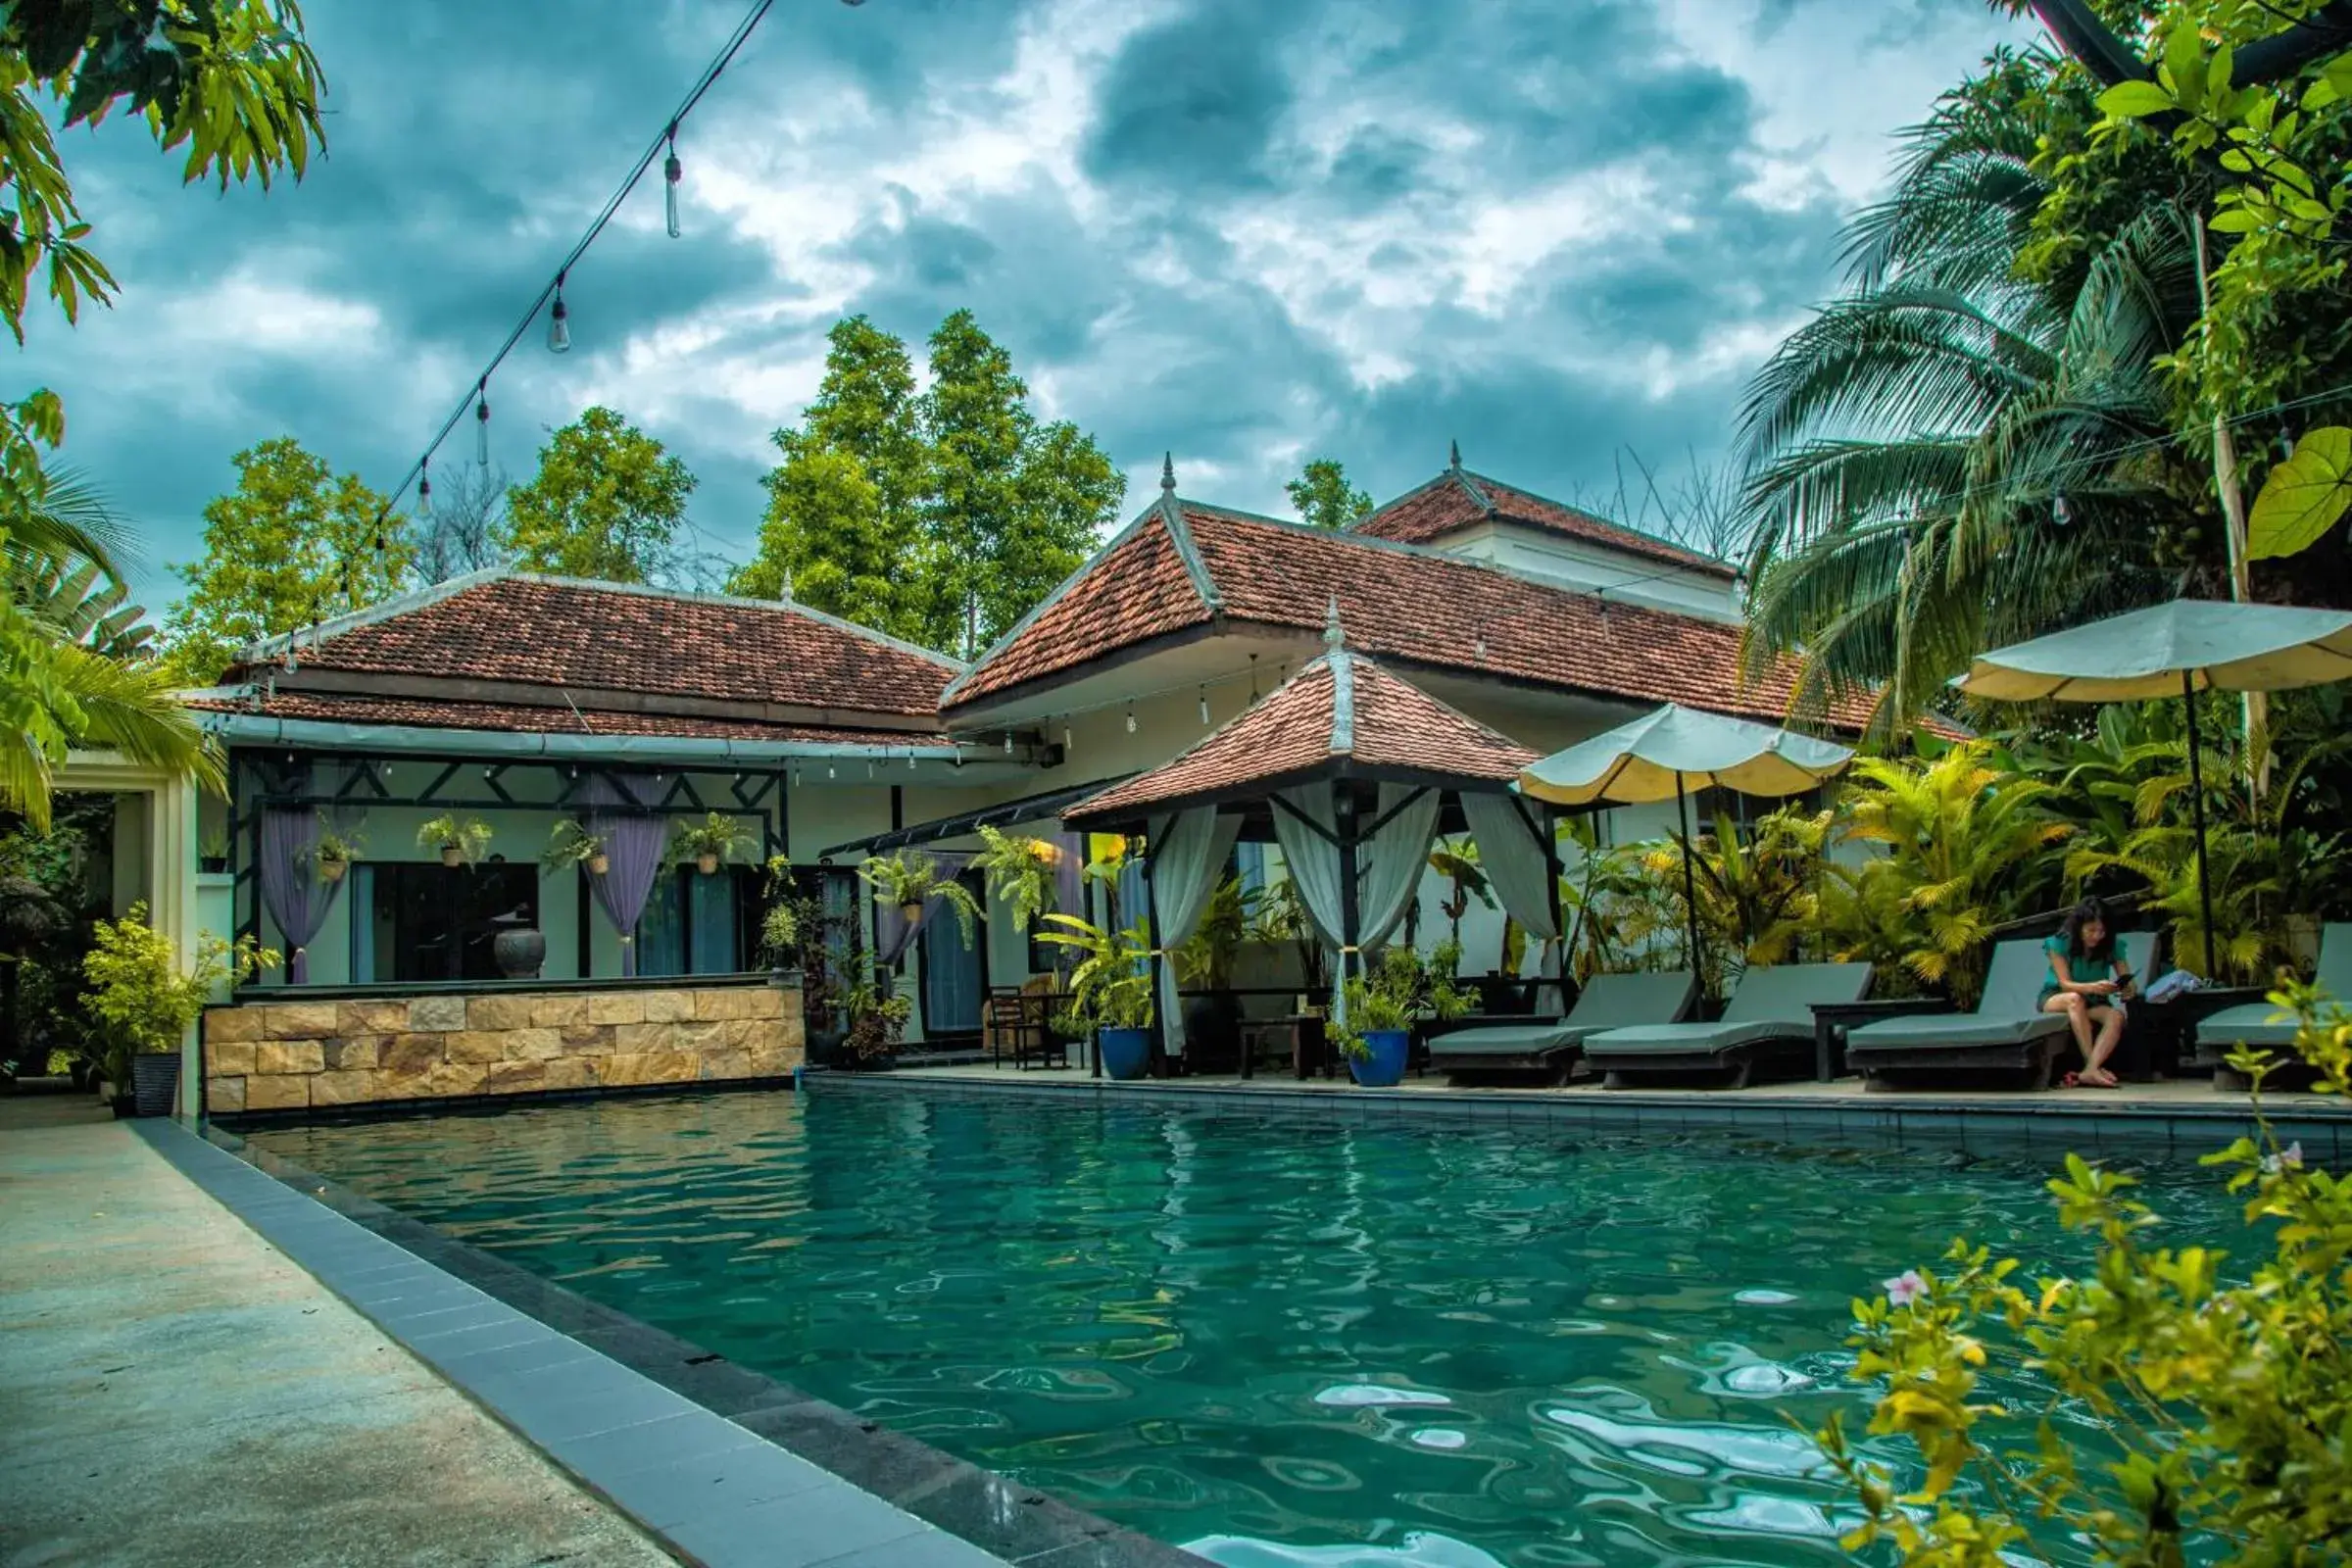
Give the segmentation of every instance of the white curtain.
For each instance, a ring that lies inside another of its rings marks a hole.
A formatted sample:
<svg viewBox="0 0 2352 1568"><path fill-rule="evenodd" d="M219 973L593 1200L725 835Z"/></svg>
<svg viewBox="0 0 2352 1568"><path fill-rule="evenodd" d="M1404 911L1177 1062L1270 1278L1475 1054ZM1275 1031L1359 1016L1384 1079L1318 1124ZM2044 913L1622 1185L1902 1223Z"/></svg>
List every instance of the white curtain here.
<svg viewBox="0 0 2352 1568"><path fill-rule="evenodd" d="M1562 956L1554 888L1548 885L1550 860L1541 836L1530 825L1517 801L1504 795L1464 792L1460 798L1466 820L1479 849L1481 865L1508 914L1541 942L1539 972L1546 981L1558 982Z"/></svg>
<svg viewBox="0 0 2352 1568"><path fill-rule="evenodd" d="M1161 951L1157 1010L1167 1048L1172 1054L1183 1054L1184 1036L1173 951L1194 933L1221 876L1241 824L1240 816L1220 814L1214 808L1201 808L1158 819L1150 826L1150 881L1153 910L1153 945Z"/></svg>
<svg viewBox="0 0 2352 1568"><path fill-rule="evenodd" d="M1340 947L1343 912L1340 856L1336 841L1336 817L1329 784L1313 784L1280 791L1278 799L1299 814L1278 805L1271 813L1277 841L1284 855L1287 870L1326 948L1336 953ZM1344 965L1333 965L1335 1018L1344 1019L1344 997L1340 990Z"/></svg>
<svg viewBox="0 0 2352 1568"><path fill-rule="evenodd" d="M1436 829L1441 800L1438 790L1386 783L1379 786L1376 822L1380 824L1358 847L1359 947L1368 950L1380 944L1394 931L1418 894Z"/></svg>

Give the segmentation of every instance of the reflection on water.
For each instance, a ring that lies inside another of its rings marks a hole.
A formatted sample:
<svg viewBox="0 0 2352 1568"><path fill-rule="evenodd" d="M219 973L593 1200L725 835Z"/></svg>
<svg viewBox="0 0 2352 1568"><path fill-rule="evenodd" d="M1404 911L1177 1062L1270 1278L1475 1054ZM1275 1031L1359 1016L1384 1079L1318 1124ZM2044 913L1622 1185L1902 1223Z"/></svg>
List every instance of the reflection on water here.
<svg viewBox="0 0 2352 1568"><path fill-rule="evenodd" d="M603 1301L869 1416L1234 1568L1469 1568L1684 1563L1832 1564L1852 1514L1788 1417L1810 1425L1862 1397L1845 1378L1847 1303L1962 1232L2053 1263L2042 1171L1936 1156L1609 1141L1552 1144L1498 1133L1366 1127L864 1094L628 1101L371 1125L262 1131L254 1141ZM2186 1232L2224 1240L2236 1221L2191 1174L2156 1173L2156 1200Z"/></svg>

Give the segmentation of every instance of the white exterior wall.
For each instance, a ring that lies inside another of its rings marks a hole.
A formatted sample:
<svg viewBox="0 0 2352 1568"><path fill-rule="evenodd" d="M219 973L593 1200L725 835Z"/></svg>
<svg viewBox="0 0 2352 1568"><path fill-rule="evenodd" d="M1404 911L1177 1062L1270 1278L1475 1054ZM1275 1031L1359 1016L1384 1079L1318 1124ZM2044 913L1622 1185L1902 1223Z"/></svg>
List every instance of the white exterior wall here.
<svg viewBox="0 0 2352 1568"><path fill-rule="evenodd" d="M1493 563L1524 576L1584 591L1611 590L1612 596L1725 620L1739 620L1740 612L1734 583L1728 578L1649 560L1546 531L1505 523L1483 523L1435 541L1433 548Z"/></svg>

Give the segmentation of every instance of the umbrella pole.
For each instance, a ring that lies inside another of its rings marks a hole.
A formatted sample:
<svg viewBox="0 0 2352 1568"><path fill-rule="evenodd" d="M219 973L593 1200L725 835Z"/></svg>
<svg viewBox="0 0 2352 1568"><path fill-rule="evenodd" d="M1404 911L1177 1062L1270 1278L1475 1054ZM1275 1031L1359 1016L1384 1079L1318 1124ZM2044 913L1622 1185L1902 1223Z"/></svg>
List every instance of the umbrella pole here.
<svg viewBox="0 0 2352 1568"><path fill-rule="evenodd" d="M1692 864L1692 851L1687 798L1683 774L1678 770L1676 774L1678 814L1684 851L1684 874L1688 922L1688 941L1687 957L1694 976L1704 989L1698 955L1699 938Z"/></svg>
<svg viewBox="0 0 2352 1568"><path fill-rule="evenodd" d="M2183 670L2182 681L2201 918L2203 923L2205 979L2211 982L2219 979L2215 969L2215 937L2206 840L2207 834L2201 771L2200 747L2194 704L2195 693L2192 672Z"/></svg>

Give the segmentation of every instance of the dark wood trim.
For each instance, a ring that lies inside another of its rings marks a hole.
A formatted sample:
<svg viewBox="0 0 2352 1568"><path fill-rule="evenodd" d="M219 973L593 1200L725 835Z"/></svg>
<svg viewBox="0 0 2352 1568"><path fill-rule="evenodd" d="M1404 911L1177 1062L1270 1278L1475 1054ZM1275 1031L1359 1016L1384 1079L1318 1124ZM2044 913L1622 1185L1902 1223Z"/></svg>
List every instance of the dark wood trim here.
<svg viewBox="0 0 2352 1568"><path fill-rule="evenodd" d="M300 667L274 677L278 692L543 709L567 713L573 707L590 711L681 715L751 722L874 731L879 735L935 734L936 715L569 685L559 686L520 681Z"/></svg>

